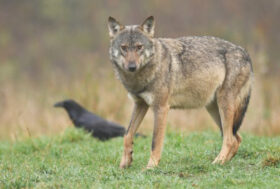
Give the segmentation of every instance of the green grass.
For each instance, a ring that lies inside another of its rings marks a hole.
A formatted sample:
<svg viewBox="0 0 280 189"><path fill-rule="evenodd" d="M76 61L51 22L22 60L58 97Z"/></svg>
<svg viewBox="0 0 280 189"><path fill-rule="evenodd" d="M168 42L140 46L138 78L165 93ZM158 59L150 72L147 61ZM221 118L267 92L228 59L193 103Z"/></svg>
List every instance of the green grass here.
<svg viewBox="0 0 280 189"><path fill-rule="evenodd" d="M212 165L211 162L218 153L221 145L221 138L218 133L210 132L195 133L188 135L183 135L169 131L165 139L165 146L159 167L153 170L143 171L148 160L151 141L151 137L135 139L134 157L134 161L131 167L125 170L118 169L120 159L122 152L122 138L118 138L105 142L101 142L91 137L80 130L68 129L61 135L53 137L49 137L31 138L16 142L0 142L0 188L120 188L231 188L280 188L280 137L271 138L259 137L243 134L243 141L238 153L232 161L223 166L217 165Z"/></svg>

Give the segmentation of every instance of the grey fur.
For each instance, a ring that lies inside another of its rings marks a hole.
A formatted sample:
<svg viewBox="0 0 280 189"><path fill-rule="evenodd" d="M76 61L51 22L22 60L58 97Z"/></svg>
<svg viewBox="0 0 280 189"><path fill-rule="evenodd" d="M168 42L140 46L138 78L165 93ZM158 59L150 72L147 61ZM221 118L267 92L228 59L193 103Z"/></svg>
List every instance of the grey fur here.
<svg viewBox="0 0 280 189"><path fill-rule="evenodd" d="M145 32L141 26L125 26L125 28L111 38L110 58L113 63L117 76L134 100L136 104L139 102L145 102L148 106L153 108L154 112L162 107L173 108L197 108L206 107L209 112L219 126L224 134L228 128L232 128L232 133L225 136L224 143L229 143L238 148L241 138L236 132L240 126L248 104L250 95L252 76L252 66L250 58L247 52L241 47L217 37L205 36L200 37L196 36L182 37L174 39L166 38L155 38ZM135 60L137 67L136 72L129 72L126 65L128 64L125 55L119 47L123 44L128 44L129 52L135 51L135 45L140 43L144 46L141 52L136 51ZM222 150L219 156L216 160L222 163L227 160L223 156ZM152 152L156 148L156 144L153 140L153 147ZM149 20L150 27L154 24L153 20ZM227 149L226 144L223 144L223 149ZM160 126L155 125L155 129ZM234 140L239 142L238 145ZM113 53L117 51L121 53Z"/></svg>

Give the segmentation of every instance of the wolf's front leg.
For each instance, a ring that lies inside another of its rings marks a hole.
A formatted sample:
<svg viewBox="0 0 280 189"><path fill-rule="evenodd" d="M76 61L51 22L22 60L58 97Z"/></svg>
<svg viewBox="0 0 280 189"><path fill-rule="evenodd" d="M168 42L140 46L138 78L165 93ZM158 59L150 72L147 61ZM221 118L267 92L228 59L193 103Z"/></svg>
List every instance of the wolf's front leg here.
<svg viewBox="0 0 280 189"><path fill-rule="evenodd" d="M151 169L157 166L160 160L162 150L163 146L165 132L167 116L169 110L169 106L167 105L163 105L165 106L161 106L154 108L154 129L152 143L151 155L147 166L147 169Z"/></svg>
<svg viewBox="0 0 280 189"><path fill-rule="evenodd" d="M143 101L139 101L141 100L135 102L134 108L130 123L126 133L124 137L124 149L123 154L120 165L120 168L126 168L130 165L132 161L133 145L133 137L136 132L146 113L148 109L148 105Z"/></svg>

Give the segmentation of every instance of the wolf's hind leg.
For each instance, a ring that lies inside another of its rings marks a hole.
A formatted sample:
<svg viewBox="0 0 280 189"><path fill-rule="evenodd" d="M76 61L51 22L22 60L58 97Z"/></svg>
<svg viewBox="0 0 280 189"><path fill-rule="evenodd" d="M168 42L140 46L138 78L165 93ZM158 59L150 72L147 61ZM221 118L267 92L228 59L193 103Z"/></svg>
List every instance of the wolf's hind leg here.
<svg viewBox="0 0 280 189"><path fill-rule="evenodd" d="M217 99L222 126L223 138L222 148L219 154L216 158L213 163L218 163L223 164L227 161L231 159L233 156L233 151L237 151L239 144L238 140L237 139L233 134L233 124L235 109L233 96L228 94L221 94L217 96Z"/></svg>
<svg viewBox="0 0 280 189"><path fill-rule="evenodd" d="M243 97L239 95L238 99L236 104L234 117L233 122L233 135L236 137L238 144L235 149L231 151L231 155L233 158L237 152L238 148L242 141L242 138L237 132L241 125L244 117L247 110L248 105L249 103L251 91L250 87L247 92L244 97Z"/></svg>
<svg viewBox="0 0 280 189"><path fill-rule="evenodd" d="M222 148L219 154L216 158L213 163L218 163L222 164L231 159L236 153L238 149L242 139L237 132L240 127L248 105L250 97L250 92L252 76L252 66L248 54L240 48L236 48L229 51L225 54L225 64L227 72L225 79L220 89L217 90L216 94L216 98L222 125L223 135L223 141Z"/></svg>
<svg viewBox="0 0 280 189"><path fill-rule="evenodd" d="M219 112L219 110L216 99L208 105L207 106L206 108L208 112L211 116L215 122L218 126L220 130L222 137L223 135L223 133L221 120Z"/></svg>
<svg viewBox="0 0 280 189"><path fill-rule="evenodd" d="M134 108L130 123L125 136L124 137L124 149L123 154L120 165L120 168L127 168L132 162L133 144L133 137L136 132L146 113L148 109L148 105L143 101L138 101L136 102L135 103Z"/></svg>
<svg viewBox="0 0 280 189"><path fill-rule="evenodd" d="M239 129L245 114L249 102L250 96L250 88L245 88L245 93L235 96L230 94L226 94L222 92L220 92L220 94L217 99L222 126L223 136L223 142L221 151L214 161L213 163L218 163L222 164L234 157L237 152L239 147L242 140L241 136L237 133L238 129Z"/></svg>

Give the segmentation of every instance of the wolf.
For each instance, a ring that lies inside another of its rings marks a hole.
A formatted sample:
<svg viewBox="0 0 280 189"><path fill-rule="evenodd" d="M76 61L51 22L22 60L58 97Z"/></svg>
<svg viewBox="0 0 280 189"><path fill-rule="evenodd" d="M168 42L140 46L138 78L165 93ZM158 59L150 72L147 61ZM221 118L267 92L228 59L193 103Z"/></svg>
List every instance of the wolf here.
<svg viewBox="0 0 280 189"><path fill-rule="evenodd" d="M248 105L250 97L253 74L252 63L249 55L243 48L225 40L216 37L208 36L190 36L175 38L154 38L155 24L154 16L150 16L140 25L123 25L113 17L109 17L108 24L110 42L109 55L117 76L134 102L134 108L128 128L124 138L124 148L122 158L120 164L120 168L126 168L130 166L132 162L133 144L133 137L144 117L149 107L153 110L154 118L154 127L150 158L147 165L148 169L156 167L159 163L163 146L167 117L169 109L175 109L198 108L205 107L220 129L223 139L222 146L220 152L212 163L223 164L231 159L237 152L242 139L237 132L240 127Z"/></svg>

